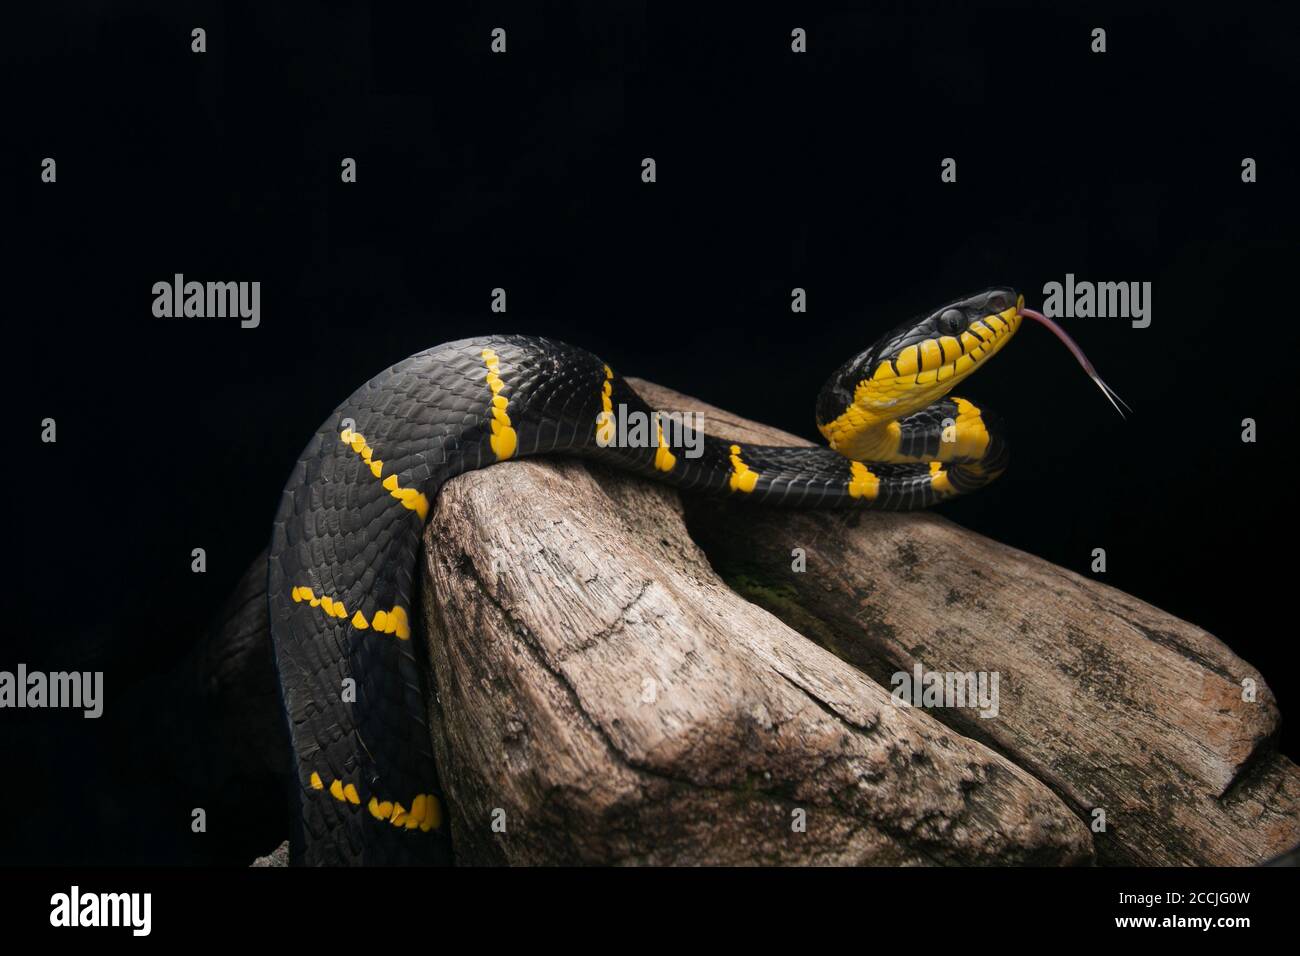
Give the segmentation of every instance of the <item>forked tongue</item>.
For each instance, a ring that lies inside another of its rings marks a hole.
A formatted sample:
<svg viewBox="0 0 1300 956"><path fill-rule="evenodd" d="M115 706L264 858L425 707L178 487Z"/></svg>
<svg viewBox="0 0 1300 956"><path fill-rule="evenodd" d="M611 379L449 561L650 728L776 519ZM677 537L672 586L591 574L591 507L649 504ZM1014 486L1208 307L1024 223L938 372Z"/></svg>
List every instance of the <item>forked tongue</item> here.
<svg viewBox="0 0 1300 956"><path fill-rule="evenodd" d="M1089 376L1111 403L1123 418L1125 407L1131 412L1132 408L1102 380L1080 347L1065 331L1062 327L1050 318L1039 312L1021 307L1020 313L1046 326L1071 352L1085 372Z"/></svg>

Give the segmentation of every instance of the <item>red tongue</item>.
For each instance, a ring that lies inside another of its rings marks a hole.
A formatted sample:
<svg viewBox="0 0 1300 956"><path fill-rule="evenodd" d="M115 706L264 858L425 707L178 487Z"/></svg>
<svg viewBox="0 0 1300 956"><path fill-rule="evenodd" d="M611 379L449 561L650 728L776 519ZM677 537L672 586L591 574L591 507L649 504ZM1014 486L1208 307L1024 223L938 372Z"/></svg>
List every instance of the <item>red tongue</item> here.
<svg viewBox="0 0 1300 956"><path fill-rule="evenodd" d="M1020 313L1044 325L1069 349L1086 373L1097 385L1123 418L1124 414L1121 404L1132 412L1131 407L1101 379L1083 351L1065 331L1062 327L1050 318L1039 312L1021 307Z"/></svg>

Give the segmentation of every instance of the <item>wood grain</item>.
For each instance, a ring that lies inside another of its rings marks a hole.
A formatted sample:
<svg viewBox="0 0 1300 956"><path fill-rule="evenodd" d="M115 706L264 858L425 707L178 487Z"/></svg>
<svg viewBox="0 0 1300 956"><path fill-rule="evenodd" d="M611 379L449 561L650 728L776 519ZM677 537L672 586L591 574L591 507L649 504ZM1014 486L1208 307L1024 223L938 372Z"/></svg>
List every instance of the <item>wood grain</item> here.
<svg viewBox="0 0 1300 956"><path fill-rule="evenodd" d="M457 860L470 863L874 863L1079 863L1091 858L1087 829L1051 790L985 746L953 732L924 712L897 707L879 685L725 586L690 539L675 491L572 461L514 461L455 479L440 494L426 533L424 609L436 694L430 705L433 738L447 793Z"/></svg>
<svg viewBox="0 0 1300 956"><path fill-rule="evenodd" d="M935 514L786 512L688 500L688 525L717 567L743 593L886 685L901 670L999 672L1000 712L987 720L968 708L930 711L954 728L989 744L1051 787L1089 824L1098 809L1105 811L1106 830L1092 834L1100 861L1109 863L1243 865L1261 862L1300 842L1300 773L1292 762L1272 751L1280 713L1262 675L1210 633L1113 588L956 526ZM740 419L648 382L635 385L655 407L704 413L710 432L753 442L807 444L793 436ZM790 554L797 547L806 552L807 572L792 572Z"/></svg>

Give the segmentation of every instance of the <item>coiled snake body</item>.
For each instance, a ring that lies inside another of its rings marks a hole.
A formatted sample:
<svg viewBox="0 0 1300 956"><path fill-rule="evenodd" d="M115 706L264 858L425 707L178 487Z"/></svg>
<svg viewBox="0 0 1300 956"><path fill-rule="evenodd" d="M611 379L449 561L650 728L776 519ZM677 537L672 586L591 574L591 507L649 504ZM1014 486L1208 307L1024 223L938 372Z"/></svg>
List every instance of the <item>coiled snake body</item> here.
<svg viewBox="0 0 1300 956"><path fill-rule="evenodd" d="M427 723L425 677L415 633L414 578L422 530L440 486L452 476L514 458L547 453L584 454L683 489L796 507L920 508L990 482L1005 466L1006 447L988 411L946 393L1007 343L1028 313L1013 289L995 289L956 301L900 327L838 369L820 393L816 418L830 448L759 447L705 435L702 442L672 444L662 429L646 448L610 444L613 413L653 411L604 362L582 349L526 336L487 336L440 345L399 362L356 390L317 431L300 457L283 492L271 539L268 590L275 657L296 760L292 859L307 864L442 862L450 858L448 840Z"/></svg>

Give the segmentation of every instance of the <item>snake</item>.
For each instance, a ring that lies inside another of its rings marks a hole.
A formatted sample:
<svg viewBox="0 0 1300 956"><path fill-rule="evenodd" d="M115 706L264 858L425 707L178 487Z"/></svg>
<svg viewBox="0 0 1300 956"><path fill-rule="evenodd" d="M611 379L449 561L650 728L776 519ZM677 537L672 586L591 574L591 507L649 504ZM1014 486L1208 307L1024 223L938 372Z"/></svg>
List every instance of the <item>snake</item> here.
<svg viewBox="0 0 1300 956"><path fill-rule="evenodd" d="M835 370L817 397L816 422L826 447L777 447L733 441L667 420L601 359L582 349L537 336L493 334L440 344L396 363L360 386L321 424L294 465L279 502L269 548L267 590L274 659L292 747L290 861L302 865L444 864L454 862L448 813L432 748L428 709L431 682L413 603L421 539L440 486L459 474L532 455L574 454L695 493L796 508L920 509L981 488L1003 474L1009 459L1003 428L994 413L950 392L1002 350L1028 317L1045 325L1063 341L1113 404L1117 398L1067 334L1048 317L1027 308L1015 289L998 287L960 298L901 324ZM649 425L638 432L615 426L636 417Z"/></svg>

